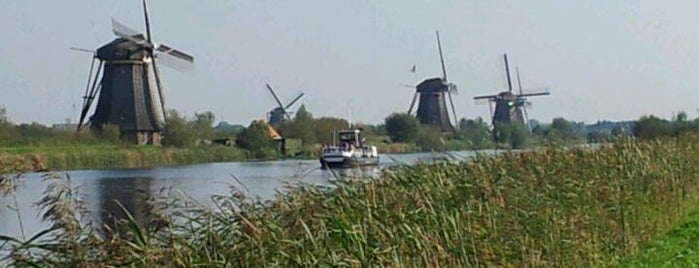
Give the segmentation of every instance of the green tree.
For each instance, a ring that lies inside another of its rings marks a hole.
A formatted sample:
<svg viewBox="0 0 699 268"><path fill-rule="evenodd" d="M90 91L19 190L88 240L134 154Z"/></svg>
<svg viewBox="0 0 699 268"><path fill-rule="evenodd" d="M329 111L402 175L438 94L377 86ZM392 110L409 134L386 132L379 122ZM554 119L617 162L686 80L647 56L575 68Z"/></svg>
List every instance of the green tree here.
<svg viewBox="0 0 699 268"><path fill-rule="evenodd" d="M651 115L652 116L644 116L639 119L635 124L633 130L633 135L638 138L645 139L653 139L658 138L664 136L670 136L673 132L673 128L672 123L668 121Z"/></svg>
<svg viewBox="0 0 699 268"><path fill-rule="evenodd" d="M283 137L297 139L301 139L303 144L307 145L311 145L316 143L316 139L314 127L313 117L311 113L306 110L305 105L301 105L295 114L294 119L290 122L285 122L281 124L278 128L278 130Z"/></svg>
<svg viewBox="0 0 699 268"><path fill-rule="evenodd" d="M697 128L693 125L693 122L689 121L688 118L687 114L684 112L680 112L676 114L675 115L672 122L671 122L673 126L672 135L675 136L679 135L686 132L690 131Z"/></svg>
<svg viewBox="0 0 699 268"><path fill-rule="evenodd" d="M363 129L362 133L366 136L386 136L387 134L385 129L385 125L381 124L377 125L365 124L363 124L359 123L361 124L354 124L358 127Z"/></svg>
<svg viewBox="0 0 699 268"><path fill-rule="evenodd" d="M332 144L333 140L333 135L334 131L342 129L346 129L348 126L348 121L344 119L328 117L322 117L324 118L314 119L314 127L316 142L322 144Z"/></svg>
<svg viewBox="0 0 699 268"><path fill-rule="evenodd" d="M309 122L313 120L313 117L311 113L307 111L305 105L301 105L297 111L295 113L293 121L296 122Z"/></svg>
<svg viewBox="0 0 699 268"><path fill-rule="evenodd" d="M0 106L0 143L7 145L15 143L19 138L19 137L12 124L7 114L7 111L5 107Z"/></svg>
<svg viewBox="0 0 699 268"><path fill-rule="evenodd" d="M604 132L597 131L587 132L586 138L587 142L592 143L598 143L607 142L611 141L613 136L617 136L615 135ZM613 130L612 133L614 132Z"/></svg>
<svg viewBox="0 0 699 268"><path fill-rule="evenodd" d="M277 151L275 151L277 143L269 135L268 126L265 122L254 121L238 135L236 143L240 148L248 150L252 153L254 158L267 158L275 155Z"/></svg>
<svg viewBox="0 0 699 268"><path fill-rule="evenodd" d="M213 126L215 118L214 114L209 111L199 113L195 113L194 119L189 123L192 130L198 139L206 139L211 140L214 136L214 131Z"/></svg>
<svg viewBox="0 0 699 268"><path fill-rule="evenodd" d="M416 144L424 151L444 151L446 148L446 143L443 136L442 132L440 128L425 126L426 127L421 127L419 133L416 138Z"/></svg>
<svg viewBox="0 0 699 268"><path fill-rule="evenodd" d="M517 123L496 123L494 127L493 136L495 141L500 144L508 147L514 149L520 149L525 147L529 140L530 135L527 129L524 125Z"/></svg>
<svg viewBox="0 0 699 268"><path fill-rule="evenodd" d="M525 126L521 124L510 124L510 134L509 145L514 149L520 149L526 147L529 139L529 133Z"/></svg>
<svg viewBox="0 0 699 268"><path fill-rule="evenodd" d="M572 122L568 121L563 118L553 118L551 126L551 130L554 131L555 135L562 140L573 140L578 138L574 128L574 124Z"/></svg>
<svg viewBox="0 0 699 268"><path fill-rule="evenodd" d="M194 145L195 137L185 117L181 115L175 110L168 110L167 122L164 125L162 131L163 139L162 144L168 146L173 146L180 147L189 146Z"/></svg>
<svg viewBox="0 0 699 268"><path fill-rule="evenodd" d="M414 117L406 113L394 113L385 118L385 125L386 131L389 137L395 142L411 142L415 141L418 136L421 129L421 126L418 120Z"/></svg>
<svg viewBox="0 0 699 268"><path fill-rule="evenodd" d="M462 118L459 122L459 138L468 142L470 148L475 149L479 149L488 148L492 147L492 134L487 125L482 118L479 117L475 119L470 119Z"/></svg>
<svg viewBox="0 0 699 268"><path fill-rule="evenodd" d="M9 117L8 117L6 108L4 106L0 106L0 124L9 124L10 122Z"/></svg>
<svg viewBox="0 0 699 268"><path fill-rule="evenodd" d="M508 123L495 122L493 128L493 139L496 143L503 144L509 144L510 140L511 131L510 124Z"/></svg>
<svg viewBox="0 0 699 268"><path fill-rule="evenodd" d="M580 140L585 137L583 133L584 128L584 124L572 122L559 117L553 119L551 125L545 125L541 124L536 126L531 130L533 134L540 137L545 140L549 142L568 142Z"/></svg>
<svg viewBox="0 0 699 268"><path fill-rule="evenodd" d="M624 136L627 135L624 130L620 127L614 127L611 131L611 136L616 137Z"/></svg>

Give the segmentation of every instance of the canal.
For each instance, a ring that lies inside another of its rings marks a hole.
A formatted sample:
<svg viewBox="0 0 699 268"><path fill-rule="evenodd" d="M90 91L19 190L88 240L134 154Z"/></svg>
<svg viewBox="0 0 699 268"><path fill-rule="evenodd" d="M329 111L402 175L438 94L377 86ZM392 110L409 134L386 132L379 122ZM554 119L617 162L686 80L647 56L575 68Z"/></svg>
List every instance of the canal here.
<svg viewBox="0 0 699 268"><path fill-rule="evenodd" d="M280 160L276 161L216 163L180 166L157 167L137 169L99 170L79 170L55 172L56 176L69 177L71 187L77 187L79 192L83 197L90 214L89 220L100 222L107 221L108 217L120 209L114 201L118 201L130 211L134 211L143 206L143 200L157 195L164 189L180 198L192 199L205 205L212 205L211 196L229 194L233 188L241 190L248 196L270 199L287 184L304 183L319 185L327 185L333 180L344 177L363 178L378 176L382 168L393 165L405 164L409 165L421 162L439 161L447 159L456 160L465 160L477 154L472 150L459 152L381 155L379 166L370 168L333 170L322 170L317 160ZM4 197L0 196L0 235L21 237L22 229L28 238L48 226L40 220L40 212L35 204L43 197L48 184L44 179L47 173L31 173L22 175L17 190L12 194ZM483 151L489 154L493 151Z"/></svg>

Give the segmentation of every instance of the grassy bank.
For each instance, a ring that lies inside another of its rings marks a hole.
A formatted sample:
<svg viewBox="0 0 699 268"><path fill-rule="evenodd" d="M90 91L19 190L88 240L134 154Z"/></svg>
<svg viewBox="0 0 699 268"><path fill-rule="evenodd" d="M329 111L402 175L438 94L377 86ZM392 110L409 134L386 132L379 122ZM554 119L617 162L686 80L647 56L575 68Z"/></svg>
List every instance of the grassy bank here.
<svg viewBox="0 0 699 268"><path fill-rule="evenodd" d="M640 251L626 259L619 267L696 267L699 262L699 209L689 214L683 221L668 232L654 239L640 248Z"/></svg>
<svg viewBox="0 0 699 268"><path fill-rule="evenodd" d="M6 240L9 260L17 266L99 266L174 267L211 266L259 267L340 266L360 267L378 266L401 267L583 267L616 265L639 250L640 245L669 230L696 206L699 189L699 137L690 136L679 139L644 142L621 141L597 150L552 148L494 157L479 157L468 163L425 165L402 167L385 172L380 180L349 181L332 188L298 187L272 201L262 203L244 197L244 191L233 189L230 195L214 197L216 209L205 208L183 201L175 202L170 199L152 200L146 211L105 233L80 224L80 201L73 201L65 180L56 180L40 204L54 227L34 238L22 239L0 237L0 245Z"/></svg>
<svg viewBox="0 0 699 268"><path fill-rule="evenodd" d="M125 146L105 144L97 144L95 145L38 146L0 147L0 155L18 157L30 164L33 170L59 170L101 168L132 168L162 165L189 164L213 162L238 161L247 159L246 151L237 148L227 147L202 147L178 148L147 146Z"/></svg>

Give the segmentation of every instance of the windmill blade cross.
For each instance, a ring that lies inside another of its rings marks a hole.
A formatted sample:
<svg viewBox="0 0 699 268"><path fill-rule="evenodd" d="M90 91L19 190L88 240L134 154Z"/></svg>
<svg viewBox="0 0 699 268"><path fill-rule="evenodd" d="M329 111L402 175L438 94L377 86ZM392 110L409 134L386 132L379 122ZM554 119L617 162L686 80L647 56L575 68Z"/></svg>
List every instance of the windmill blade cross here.
<svg viewBox="0 0 699 268"><path fill-rule="evenodd" d="M162 115L163 120L167 123L167 114L165 108L165 103L163 95L163 86L156 60L152 60L152 66L154 75L158 94L158 97L160 101L160 108ZM143 8L145 25L147 37L146 44L147 50L152 58L155 59L154 50L154 46L152 41L152 37L150 27L149 18L146 0L142 0ZM139 33L139 36L142 37L143 35Z"/></svg>
<svg viewBox="0 0 699 268"><path fill-rule="evenodd" d="M416 92L415 92L410 105L409 108L409 109L407 113L409 114L411 113L414 106L416 102L418 94L417 90Z"/></svg>
<svg viewBox="0 0 699 268"><path fill-rule="evenodd" d="M550 95L550 92L546 91L542 92L527 93L518 95L518 97L526 97L539 96L543 96Z"/></svg>
<svg viewBox="0 0 699 268"><path fill-rule="evenodd" d="M285 110L288 109L296 102L302 97L303 97L304 93L302 92L298 94L297 97L296 97L291 101L290 101L288 105L284 107Z"/></svg>
<svg viewBox="0 0 699 268"><path fill-rule="evenodd" d="M196 69L193 63L181 60L180 58L176 58L170 55L162 53L157 53L153 56L157 59L158 63L176 70L184 72L192 72Z"/></svg>
<svg viewBox="0 0 699 268"><path fill-rule="evenodd" d="M90 53L94 55L95 53L96 55L96 51L94 50L82 48L74 47L70 47L71 50L79 51L84 52Z"/></svg>
<svg viewBox="0 0 699 268"><path fill-rule="evenodd" d="M526 125L529 132L532 132L532 130L531 126L529 122L529 118L528 113L525 105L524 107L523 105L522 109L524 113L524 115L525 125Z"/></svg>
<svg viewBox="0 0 699 268"><path fill-rule="evenodd" d="M272 88L269 84L266 84L266 87L270 92L274 98L277 103L279 108L283 108L284 106L277 96L273 89Z"/></svg>
<svg viewBox="0 0 699 268"><path fill-rule="evenodd" d="M98 92L101 87L101 81L98 85L99 76L104 62L100 61L98 66L97 71L92 81L92 85L90 88L90 79L88 81L85 93L86 93L83 99L83 105L78 123L77 130L78 134L81 130L82 126L88 111L93 103L95 96ZM94 62L96 58L94 58L90 68L90 76L92 76L92 71L94 66ZM89 92L87 91L89 87Z"/></svg>
<svg viewBox="0 0 699 268"><path fill-rule="evenodd" d="M157 88L158 92L158 96L160 101L161 110L163 118L164 121L167 122L167 114L165 108L165 103L163 95L163 91L164 91L160 76L159 67L158 69L156 61L153 61L152 64L154 74Z"/></svg>
<svg viewBox="0 0 699 268"><path fill-rule="evenodd" d="M193 63L194 61L194 57L182 51L163 44L159 44L155 51L157 51L164 54L184 61L189 63Z"/></svg>
<svg viewBox="0 0 699 268"><path fill-rule="evenodd" d="M521 81L518 67L516 67L516 76L518 84L519 91L520 95L524 95L523 92L522 85Z"/></svg>
<svg viewBox="0 0 699 268"><path fill-rule="evenodd" d="M439 35L439 31L436 31L436 36L438 45L438 49L439 53L441 66L443 74L443 78L445 83L449 80L447 80L447 75L443 55L440 37Z"/></svg>
<svg viewBox="0 0 699 268"><path fill-rule="evenodd" d="M453 115L455 122L455 123L454 127L458 129L458 119L456 113L454 104L452 96L451 90L447 92L448 94L449 99L452 110Z"/></svg>
<svg viewBox="0 0 699 268"><path fill-rule="evenodd" d="M505 66L506 78L507 76L508 90L510 92L512 92L512 83L509 68L509 64L507 55L506 52L503 56Z"/></svg>
<svg viewBox="0 0 699 268"><path fill-rule="evenodd" d="M144 12L146 30L147 38L148 42L152 44L152 39L150 27L148 12L147 7L146 0L142 0Z"/></svg>
<svg viewBox="0 0 699 268"><path fill-rule="evenodd" d="M477 100L482 100L486 99L489 100L493 100L498 97L496 96L498 95L482 95L480 96L476 96L472 99Z"/></svg>

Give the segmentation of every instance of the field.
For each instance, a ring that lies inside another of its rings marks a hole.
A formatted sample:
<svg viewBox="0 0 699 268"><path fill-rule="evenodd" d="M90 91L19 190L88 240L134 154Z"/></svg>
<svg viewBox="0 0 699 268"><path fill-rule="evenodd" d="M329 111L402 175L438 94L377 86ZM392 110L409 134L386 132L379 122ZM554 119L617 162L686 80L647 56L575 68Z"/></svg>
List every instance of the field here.
<svg viewBox="0 0 699 268"><path fill-rule="evenodd" d="M685 136L680 138L651 141L623 140L594 150L581 148L547 148L492 157L483 156L466 163L444 163L401 167L384 171L380 180L350 180L337 183L334 187L322 188L299 185L272 201L262 202L245 197L246 190L232 188L230 195L213 197L218 205L214 208L203 207L184 200L174 200L166 196L149 202L150 206L143 211L135 212L123 222L96 229L80 223L81 202L63 178L49 178L53 183L41 203L45 217L54 227L27 239L0 237L9 261L16 266L72 266L190 267L194 266L275 267L338 266L361 267L377 266L394 267L559 267L638 266L653 256L643 253L654 248L666 249L663 240L676 245L672 252L692 251L687 240L672 240L685 237L685 233L673 234L673 228L696 234L697 216L689 212L698 210L699 184L699 136Z"/></svg>

